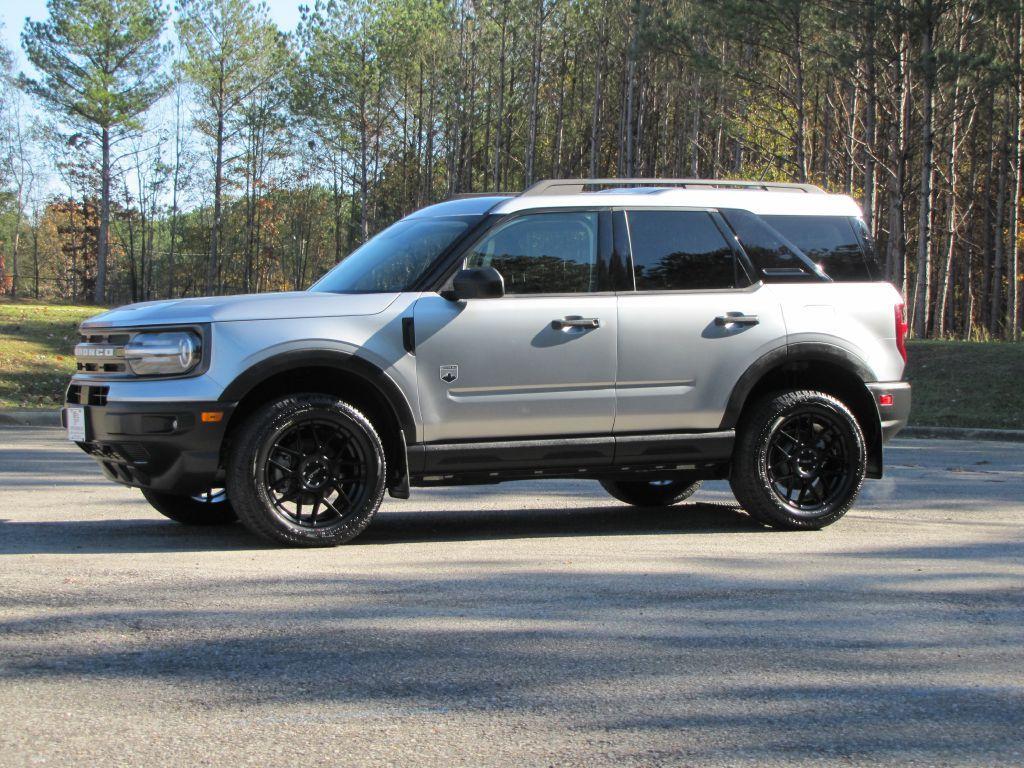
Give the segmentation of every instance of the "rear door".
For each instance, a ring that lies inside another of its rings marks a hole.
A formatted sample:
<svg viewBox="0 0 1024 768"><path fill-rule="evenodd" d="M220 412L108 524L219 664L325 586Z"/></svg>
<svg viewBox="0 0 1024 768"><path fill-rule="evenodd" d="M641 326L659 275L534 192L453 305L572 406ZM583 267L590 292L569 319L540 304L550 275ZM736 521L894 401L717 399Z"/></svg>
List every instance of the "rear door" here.
<svg viewBox="0 0 1024 768"><path fill-rule="evenodd" d="M714 430L719 427L732 389L749 366L762 355L786 344L786 330L779 302L768 285L752 283L724 221L712 210L629 210L616 215L617 243L627 240L632 259L633 289L618 293L618 352L616 433L661 432L684 430Z"/></svg>
<svg viewBox="0 0 1024 768"><path fill-rule="evenodd" d="M611 240L610 213L577 210L523 214L500 224L469 249L466 267L492 266L504 276L505 297L454 302L432 293L419 298L414 309L418 385L425 439L430 442L611 434L614 419L617 330L616 297L606 286L606 270L602 268L601 242Z"/></svg>

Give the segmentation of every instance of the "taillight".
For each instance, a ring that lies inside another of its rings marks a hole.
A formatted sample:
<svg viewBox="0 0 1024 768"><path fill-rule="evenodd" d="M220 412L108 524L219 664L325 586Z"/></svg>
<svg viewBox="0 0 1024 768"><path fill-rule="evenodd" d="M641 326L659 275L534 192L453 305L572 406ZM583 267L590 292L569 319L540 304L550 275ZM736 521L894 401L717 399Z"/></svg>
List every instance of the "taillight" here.
<svg viewBox="0 0 1024 768"><path fill-rule="evenodd" d="M906 336L909 329L906 317L906 309L905 304L901 303L895 306L895 336L897 348L906 364L907 361Z"/></svg>

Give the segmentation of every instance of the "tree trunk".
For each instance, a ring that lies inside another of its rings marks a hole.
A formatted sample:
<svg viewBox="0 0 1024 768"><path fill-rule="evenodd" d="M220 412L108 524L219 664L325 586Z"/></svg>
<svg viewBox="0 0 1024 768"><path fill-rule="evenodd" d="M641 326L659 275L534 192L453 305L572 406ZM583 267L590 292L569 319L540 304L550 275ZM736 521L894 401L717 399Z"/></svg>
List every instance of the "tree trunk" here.
<svg viewBox="0 0 1024 768"><path fill-rule="evenodd" d="M917 266L913 334L921 339L929 335L928 312L931 301L931 265L932 243L931 234L933 155L933 117L936 68L933 51L935 20L932 0L926 0L924 25L921 41L922 88L921 148L921 169L919 199Z"/></svg>
<svg viewBox="0 0 1024 768"><path fill-rule="evenodd" d="M528 138L524 162L525 172L525 186L529 187L534 181L534 170L538 124L538 101L541 72L541 59L543 47L544 0L537 0L537 13L531 64L530 101L528 132Z"/></svg>
<svg viewBox="0 0 1024 768"><path fill-rule="evenodd" d="M602 139L601 133L602 123L602 93L603 73L601 65L605 58L600 52L606 45L604 37L604 21L602 17L599 28L597 50L594 59L594 96L592 108L590 139L589 178L598 178L600 170L599 158Z"/></svg>
<svg viewBox="0 0 1024 768"><path fill-rule="evenodd" d="M101 133L101 199L97 251L97 275L93 300L98 306L106 303L106 285L109 231L111 167L110 154L111 142L109 128L103 127Z"/></svg>
<svg viewBox="0 0 1024 768"><path fill-rule="evenodd" d="M944 337L947 327L947 308L952 304L953 266L957 244L958 224L957 219L959 214L957 202L959 174L958 163L958 149L960 121L960 90L961 86L960 63L963 53L964 36L963 31L963 18L958 16L956 55L953 65L954 70L952 91L950 99L951 124L948 156L949 186L947 201L947 223L946 232L947 238L945 258L940 266L940 284L937 304L933 319L933 326L938 337Z"/></svg>
<svg viewBox="0 0 1024 768"><path fill-rule="evenodd" d="M502 164L502 148L505 119L505 108L504 104L506 79L506 62L507 16L507 7L503 2L502 9L499 59L499 71L498 100L496 114L494 161L492 179L492 184L494 191L500 191L502 184L501 172Z"/></svg>
<svg viewBox="0 0 1024 768"><path fill-rule="evenodd" d="M867 227L870 232L875 233L874 219L875 199L875 172L877 91L877 74L875 41L877 17L877 0L870 0L871 4L868 13L866 36L867 40L864 135L864 162L862 207Z"/></svg>
<svg viewBox="0 0 1024 768"><path fill-rule="evenodd" d="M1021 137L1024 130L1024 73L1021 68L1024 63L1024 2L1019 2L1017 11L1016 68L1016 129L1013 140L1014 148L1014 172L1015 182L1011 231L1011 246L1009 270L1009 288L1008 337L1018 342L1021 337L1020 294L1020 228L1021 200L1024 193L1024 142Z"/></svg>
<svg viewBox="0 0 1024 768"><path fill-rule="evenodd" d="M218 291L218 251L221 228L223 167L224 129L224 117L223 110L218 109L215 144L214 208L210 234L209 257L206 281L206 295L212 295Z"/></svg>
<svg viewBox="0 0 1024 768"><path fill-rule="evenodd" d="M1005 216L1010 149L1009 133L1015 121L1011 121L1009 109L1006 113L1006 123L1003 129L1003 146L1000 159L997 184L994 229L994 245L992 253L993 263L991 289L991 298L989 322L989 334L994 337L999 334L1003 311L1002 299L1003 295L1003 267L1005 248L1004 234Z"/></svg>

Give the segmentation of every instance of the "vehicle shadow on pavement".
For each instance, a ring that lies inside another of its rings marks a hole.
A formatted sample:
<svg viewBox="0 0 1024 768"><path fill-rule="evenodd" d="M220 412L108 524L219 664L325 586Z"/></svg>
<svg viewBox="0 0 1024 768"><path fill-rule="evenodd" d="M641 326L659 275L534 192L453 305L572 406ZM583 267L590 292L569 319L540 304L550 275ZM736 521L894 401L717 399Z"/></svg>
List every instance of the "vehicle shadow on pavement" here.
<svg viewBox="0 0 1024 768"><path fill-rule="evenodd" d="M149 697L140 718L193 706L205 734L228 718L243 739L280 738L277 726L299 718L300 725L341 739L368 727L375 739L398 738L381 724L432 727L419 748L437 749L438 738L464 726L469 739L524 738L523 723L554 739L600 738L605 746L626 751L604 764L929 765L1018 765L1022 705L1016 638L1021 618L1021 601L1010 582L931 584L920 574L886 567L903 549L897 545L865 554L870 560L851 572L838 569L836 552L807 553L802 567L767 568L763 556L742 558L728 567L695 560L671 571L535 568L495 565L465 573L442 566L431 573L318 573L305 570L245 578L199 573L139 583L112 578L95 585L39 585L21 595L17 615L0 619L0 636L11 650L0 679L24 690L58 691L61 712L96 704L66 698L83 680L96 691L141 690ZM949 574L989 559L993 547L983 542L926 555ZM547 758L543 764L580 764L581 760ZM39 718L55 730L68 727L54 718Z"/></svg>
<svg viewBox="0 0 1024 768"><path fill-rule="evenodd" d="M657 535L666 533L693 534L720 532L767 532L737 507L724 504L690 503L666 509L631 508L625 506L512 510L398 511L381 511L364 533L349 546L438 541L465 541L567 536ZM118 519L43 521L0 519L0 555L33 554L75 554L257 550L277 548L246 531L241 525L218 527L187 527L155 517Z"/></svg>
<svg viewBox="0 0 1024 768"><path fill-rule="evenodd" d="M640 508L621 505L577 508L535 508L514 510L389 512L379 515L356 542L366 544L382 544L406 542L479 540L566 536L652 535L668 533L685 534L770 531L754 521L736 505L703 503L699 502L664 508Z"/></svg>

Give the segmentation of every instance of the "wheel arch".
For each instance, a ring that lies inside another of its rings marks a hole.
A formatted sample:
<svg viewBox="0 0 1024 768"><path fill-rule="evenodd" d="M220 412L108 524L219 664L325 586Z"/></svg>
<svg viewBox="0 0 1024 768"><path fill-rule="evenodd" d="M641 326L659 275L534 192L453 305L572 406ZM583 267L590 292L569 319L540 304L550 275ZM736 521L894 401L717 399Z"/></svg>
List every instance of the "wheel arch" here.
<svg viewBox="0 0 1024 768"><path fill-rule="evenodd" d="M417 439L417 428L412 409L403 392L390 376L374 364L355 355L333 350L314 349L283 352L254 364L237 376L224 390L220 397L221 402L237 403L226 426L222 452L230 444L232 433L244 421L246 416L276 397L302 392L313 392L339 396L364 413L378 431L384 444L388 468L388 488L392 495L404 497L408 495L408 468L407 443Z"/></svg>
<svg viewBox="0 0 1024 768"><path fill-rule="evenodd" d="M784 389L813 389L825 392L838 398L848 406L858 421L864 434L867 451L867 477L880 479L883 470L881 422L874 399L865 384L876 378L867 364L851 351L834 345L817 343L799 343L773 350L755 361L738 380L730 395L720 429L734 429L741 423L745 410L763 395L769 392Z"/></svg>

